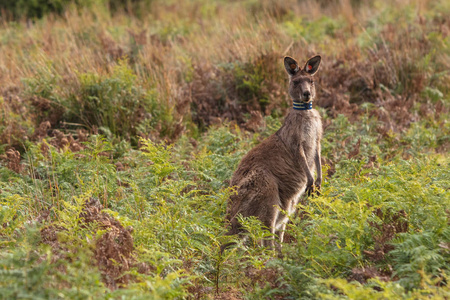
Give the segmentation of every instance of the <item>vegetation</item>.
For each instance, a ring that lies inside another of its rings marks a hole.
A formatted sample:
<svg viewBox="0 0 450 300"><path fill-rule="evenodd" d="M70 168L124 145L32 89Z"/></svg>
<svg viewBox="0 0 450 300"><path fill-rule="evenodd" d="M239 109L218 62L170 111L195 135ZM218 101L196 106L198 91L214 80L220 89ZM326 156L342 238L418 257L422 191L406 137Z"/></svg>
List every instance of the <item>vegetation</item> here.
<svg viewBox="0 0 450 300"><path fill-rule="evenodd" d="M6 1L0 5L0 260L0 299L402 299L448 299L450 274L450 127L449 123L450 75L450 6L448 1L396 1L395 6L383 1L161 1L41 1ZM226 201L234 189L227 183L243 155L280 127L290 105L282 59L285 54L304 60L319 52L324 60L317 77L317 107L324 119L324 138L322 144L324 182L321 195L302 199L297 215L291 217L281 252L263 248L256 242L268 234L254 218L242 219L250 239L220 254L220 245L234 238L224 236Z"/></svg>

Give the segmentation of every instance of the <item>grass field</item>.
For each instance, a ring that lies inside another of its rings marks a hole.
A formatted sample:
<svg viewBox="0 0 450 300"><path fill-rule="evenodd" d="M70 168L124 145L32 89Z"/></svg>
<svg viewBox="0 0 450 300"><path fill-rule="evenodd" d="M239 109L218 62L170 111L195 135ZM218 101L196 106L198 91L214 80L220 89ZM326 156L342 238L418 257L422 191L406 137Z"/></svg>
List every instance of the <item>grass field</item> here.
<svg viewBox="0 0 450 300"><path fill-rule="evenodd" d="M39 0L17 6L10 0L0 6L0 299L450 299L450 2L445 0L341 1L273 0L118 1L53 1ZM228 240L225 219L226 202L233 190L228 183L238 163L249 150L278 129L291 105L287 92L288 79L282 63L285 54L303 61L318 53L322 55L322 66L316 76L317 96L314 106L323 117L322 159L324 178L321 196L302 199L297 215L291 217L280 253L260 246L257 241L268 234L256 219L242 219L250 241L219 254L220 245Z"/></svg>

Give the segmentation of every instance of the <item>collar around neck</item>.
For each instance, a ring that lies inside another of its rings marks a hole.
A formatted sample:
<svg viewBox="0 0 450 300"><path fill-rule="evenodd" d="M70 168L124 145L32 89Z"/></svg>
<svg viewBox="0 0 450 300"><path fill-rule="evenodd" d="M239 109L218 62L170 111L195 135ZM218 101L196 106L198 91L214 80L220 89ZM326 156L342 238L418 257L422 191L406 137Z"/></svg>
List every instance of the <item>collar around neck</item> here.
<svg viewBox="0 0 450 300"><path fill-rule="evenodd" d="M296 110L311 110L312 108L312 101L310 102L305 103L303 102L301 103L297 102L293 102L293 108Z"/></svg>

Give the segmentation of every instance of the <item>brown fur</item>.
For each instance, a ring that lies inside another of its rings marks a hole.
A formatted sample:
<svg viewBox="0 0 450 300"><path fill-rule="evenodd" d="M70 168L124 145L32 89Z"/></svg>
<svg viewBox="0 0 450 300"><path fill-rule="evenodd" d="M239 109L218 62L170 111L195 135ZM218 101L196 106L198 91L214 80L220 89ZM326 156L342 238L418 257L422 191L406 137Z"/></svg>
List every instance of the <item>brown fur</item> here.
<svg viewBox="0 0 450 300"><path fill-rule="evenodd" d="M237 193L230 197L227 210L228 218L231 224L229 235L241 233L242 229L237 219L238 213L245 217L256 216L273 234L277 232L282 243L283 234L288 218L280 209L292 215L301 196L305 191L309 194L316 188L320 189L322 179L320 158L322 130L322 124L320 115L315 109L307 110L297 110L291 109L286 117L283 125L278 131L251 150L241 161L231 180L231 185L237 187ZM300 71L296 61L289 57L285 57L285 66L290 78L289 93L294 102L309 102L314 100L315 90L312 76L317 72L320 62L320 55L310 59ZM314 174L317 170L317 177L314 183ZM273 240L269 243L273 247ZM229 244L222 246L226 248Z"/></svg>

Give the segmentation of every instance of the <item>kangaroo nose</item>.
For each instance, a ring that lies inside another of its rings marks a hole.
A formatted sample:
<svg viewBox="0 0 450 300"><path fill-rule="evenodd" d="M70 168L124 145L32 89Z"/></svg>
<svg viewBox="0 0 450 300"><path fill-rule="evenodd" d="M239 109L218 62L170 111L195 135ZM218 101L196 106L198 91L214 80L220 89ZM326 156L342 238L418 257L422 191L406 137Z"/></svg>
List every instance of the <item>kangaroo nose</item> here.
<svg viewBox="0 0 450 300"><path fill-rule="evenodd" d="M304 98L309 99L311 95L309 91L305 91L303 94Z"/></svg>

